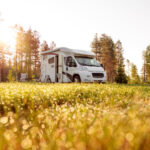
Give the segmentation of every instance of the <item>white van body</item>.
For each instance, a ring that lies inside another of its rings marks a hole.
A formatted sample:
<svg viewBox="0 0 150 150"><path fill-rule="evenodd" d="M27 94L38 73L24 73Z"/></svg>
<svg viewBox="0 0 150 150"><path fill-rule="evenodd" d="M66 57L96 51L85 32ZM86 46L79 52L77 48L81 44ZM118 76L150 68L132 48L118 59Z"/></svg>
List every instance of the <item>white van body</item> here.
<svg viewBox="0 0 150 150"><path fill-rule="evenodd" d="M55 48L54 50L49 50L42 52L41 53L41 76L40 78L41 82L63 83L70 82L98 82L105 83L106 81L106 73L101 65L97 62L95 58L95 54L93 52L80 50L71 49L63 47L59 48Z"/></svg>

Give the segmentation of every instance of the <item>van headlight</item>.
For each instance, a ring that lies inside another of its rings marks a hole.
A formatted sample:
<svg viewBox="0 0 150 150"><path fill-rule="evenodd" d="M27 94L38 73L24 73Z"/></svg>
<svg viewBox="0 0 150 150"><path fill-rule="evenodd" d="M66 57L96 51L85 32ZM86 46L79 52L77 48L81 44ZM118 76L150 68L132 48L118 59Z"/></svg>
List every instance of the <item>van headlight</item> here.
<svg viewBox="0 0 150 150"><path fill-rule="evenodd" d="M89 78L92 76L90 75L85 76L88 78Z"/></svg>
<svg viewBox="0 0 150 150"><path fill-rule="evenodd" d="M80 66L80 68L81 72L82 70L87 71L89 69L85 66Z"/></svg>

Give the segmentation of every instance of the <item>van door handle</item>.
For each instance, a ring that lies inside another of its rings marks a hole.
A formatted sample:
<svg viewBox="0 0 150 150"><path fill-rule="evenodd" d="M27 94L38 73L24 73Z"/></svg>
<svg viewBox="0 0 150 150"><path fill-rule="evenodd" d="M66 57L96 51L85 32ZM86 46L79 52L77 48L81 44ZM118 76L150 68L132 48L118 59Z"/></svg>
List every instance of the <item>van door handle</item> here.
<svg viewBox="0 0 150 150"><path fill-rule="evenodd" d="M66 67L66 71L68 71L68 67Z"/></svg>

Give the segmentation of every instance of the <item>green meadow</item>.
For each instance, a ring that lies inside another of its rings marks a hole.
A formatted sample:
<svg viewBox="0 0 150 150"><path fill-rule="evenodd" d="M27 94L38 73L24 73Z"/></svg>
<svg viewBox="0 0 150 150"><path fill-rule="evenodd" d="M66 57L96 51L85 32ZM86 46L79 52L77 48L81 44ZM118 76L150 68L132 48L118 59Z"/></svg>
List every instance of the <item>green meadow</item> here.
<svg viewBox="0 0 150 150"><path fill-rule="evenodd" d="M128 85L106 84L54 84L32 83L0 83L0 150L21 150L25 149L32 150L150 150L150 86L146 85Z"/></svg>

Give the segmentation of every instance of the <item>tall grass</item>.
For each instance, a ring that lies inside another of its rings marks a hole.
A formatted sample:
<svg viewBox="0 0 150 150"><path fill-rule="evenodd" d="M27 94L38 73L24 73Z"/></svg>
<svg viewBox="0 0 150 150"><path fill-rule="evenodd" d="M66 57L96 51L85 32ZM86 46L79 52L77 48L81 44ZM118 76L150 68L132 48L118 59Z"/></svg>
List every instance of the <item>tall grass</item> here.
<svg viewBox="0 0 150 150"><path fill-rule="evenodd" d="M43 150L122 150L146 150L150 149L150 86L119 85L113 84L115 85L87 84L53 84L31 83L1 83L0 86L0 150L20 150L24 149Z"/></svg>

